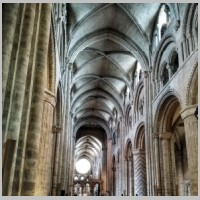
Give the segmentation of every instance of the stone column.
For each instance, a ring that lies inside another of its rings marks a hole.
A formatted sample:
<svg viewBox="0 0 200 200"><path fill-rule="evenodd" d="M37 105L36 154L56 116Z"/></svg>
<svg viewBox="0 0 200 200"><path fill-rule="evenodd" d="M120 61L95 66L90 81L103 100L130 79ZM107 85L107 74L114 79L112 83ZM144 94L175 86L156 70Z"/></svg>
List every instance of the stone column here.
<svg viewBox="0 0 200 200"><path fill-rule="evenodd" d="M65 94L65 101L64 109L65 107L64 114L65 112L63 130L65 130L63 139L63 141L62 158L61 163L61 190L65 190L66 188L66 186L67 184L69 189L70 177L70 172L71 162L65 162L67 161L65 160L69 161L71 158L70 152L72 151L71 146L72 135L72 131L70 129L70 112L70 93L71 75L71 70L73 66L72 63L68 63L66 72L63 77L64 81L65 80L64 84L66 89ZM69 193L70 191L68 190L67 192Z"/></svg>
<svg viewBox="0 0 200 200"><path fill-rule="evenodd" d="M112 140L113 139L109 138L107 140L107 158L106 156L107 160L107 176L106 174L107 180L106 180L107 182L106 187L106 191L109 191L110 192L112 188L112 185L110 180L112 179L112 173L110 169L110 166L112 166Z"/></svg>
<svg viewBox="0 0 200 200"><path fill-rule="evenodd" d="M13 46L13 42L14 38L16 24L17 20L19 4L17 3L4 3L2 6L2 110L4 103L5 95L7 80L10 67L11 54Z"/></svg>
<svg viewBox="0 0 200 200"><path fill-rule="evenodd" d="M116 167L114 167L112 168L113 176L113 185L112 183L113 187L113 196L116 196Z"/></svg>
<svg viewBox="0 0 200 200"><path fill-rule="evenodd" d="M146 163L145 154L144 150L136 149L133 151L134 165L134 175L135 191L135 195L137 194L139 196L145 196L147 195L147 191L146 168Z"/></svg>
<svg viewBox="0 0 200 200"><path fill-rule="evenodd" d="M126 163L127 169L126 167L127 173L127 196L129 196L130 186L130 177L129 170L130 172L129 165L129 161L127 157L126 159Z"/></svg>
<svg viewBox="0 0 200 200"><path fill-rule="evenodd" d="M164 183L164 188L165 194L163 195L167 196L171 196L172 194L171 190L172 190L171 182L170 177L171 179L170 172L170 148L169 148L171 136L172 134L168 132L163 132L165 133L161 133L159 137L160 137L162 145L162 149L163 165Z"/></svg>
<svg viewBox="0 0 200 200"><path fill-rule="evenodd" d="M159 135L157 134L153 134L154 142L154 148L155 158L155 162L156 178L156 192L157 196L161 196L162 195L161 190L161 184L160 169L160 165L159 156L160 158L159 151Z"/></svg>
<svg viewBox="0 0 200 200"><path fill-rule="evenodd" d="M103 187L103 191L101 192L106 193L107 182L106 177L107 179L107 149L108 148L104 147L102 149L102 173Z"/></svg>
<svg viewBox="0 0 200 200"><path fill-rule="evenodd" d="M62 157L63 147L63 143L64 133L60 134L60 140L59 144L60 142L59 149L59 153L58 164L58 168L57 183L57 190L56 195L60 195L61 187L61 177L62 163Z"/></svg>
<svg viewBox="0 0 200 200"><path fill-rule="evenodd" d="M144 71L144 100L145 104L144 108L145 124L145 138L144 136L145 144L145 149L147 149L147 151L145 153L145 162L146 170L145 168L146 175L145 173L146 179L146 186L145 188L147 191L145 195L151 196L152 194L153 196L153 189L154 181L153 177L155 177L154 174L153 170L154 168L154 163L152 163L153 159L152 153L153 149L152 140L152 135L151 131L152 131L151 123L152 123L151 117L152 113L151 106L152 99L151 101L151 96L150 92L152 87L151 87L150 83L151 77L151 72L149 71ZM135 160L134 161L134 165L136 165Z"/></svg>
<svg viewBox="0 0 200 200"><path fill-rule="evenodd" d="M123 189L124 196L127 196L127 181L128 177L127 170L127 159L126 156L122 162L124 163L123 170L123 178L124 180L122 185Z"/></svg>
<svg viewBox="0 0 200 200"><path fill-rule="evenodd" d="M171 167L169 168L171 168L170 172L171 170L171 175L172 179L171 184L171 188L172 196L176 196L177 195L176 192L177 194L176 189L176 180L177 182L176 167L175 152L175 139L176 141L175 137L174 132L171 136L171 141L170 139L171 145L170 143L171 157Z"/></svg>
<svg viewBox="0 0 200 200"><path fill-rule="evenodd" d="M53 176L52 187L52 196L56 196L57 194L58 178L58 171L59 163L60 143L61 142L60 139L61 130L63 129L59 128L61 127L55 126L53 128L53 135L54 133L56 137L55 146L55 154L54 161L53 174L52 178Z"/></svg>
<svg viewBox="0 0 200 200"><path fill-rule="evenodd" d="M194 115L197 105L193 105L184 109L180 112L181 114L182 119L184 120L185 133L187 152L188 164L189 170L191 174L191 192L192 196L194 196L198 195L198 121Z"/></svg>
<svg viewBox="0 0 200 200"><path fill-rule="evenodd" d="M5 190L7 190L7 195L11 195L12 191L12 187L14 176L14 170L16 161L18 141L20 132L20 127L22 116L23 107L25 92L26 84L26 80L28 68L31 45L35 15L35 4L27 4L25 11L22 31L21 36L21 41L18 52L19 56L18 56L16 73L12 97L11 103L12 102L9 112L10 119L9 117L8 120L8 128L7 130L3 129L3 133L6 135L3 135L3 140L10 139L16 141L15 151L14 149L13 154L9 159L12 159L9 176L3 180L3 191L5 195Z"/></svg>
<svg viewBox="0 0 200 200"><path fill-rule="evenodd" d="M47 61L49 38L50 29L51 13L51 5L46 3L40 5L41 9L41 14L40 18L38 35L37 42L36 52L35 65L35 75L33 89L32 103L31 107L30 116L30 121L28 131L26 147L25 159L23 179L21 195L26 196L34 196L35 192L36 181L37 173L37 168L39 152L40 134L41 130L42 116L43 104L44 96L45 78L44 80L45 73L45 69L47 66Z"/></svg>
<svg viewBox="0 0 200 200"><path fill-rule="evenodd" d="M178 184L178 194L176 195L183 196L184 196L184 184L183 169L183 164L182 160L183 160L182 152L183 151L179 150L176 155L178 157L177 160L176 167L177 165L177 170L176 174L177 172Z"/></svg>
<svg viewBox="0 0 200 200"><path fill-rule="evenodd" d="M134 183L133 178L134 180L133 173L133 157L129 157L128 163L129 167L129 196L133 196L133 184L134 186L133 181Z"/></svg>

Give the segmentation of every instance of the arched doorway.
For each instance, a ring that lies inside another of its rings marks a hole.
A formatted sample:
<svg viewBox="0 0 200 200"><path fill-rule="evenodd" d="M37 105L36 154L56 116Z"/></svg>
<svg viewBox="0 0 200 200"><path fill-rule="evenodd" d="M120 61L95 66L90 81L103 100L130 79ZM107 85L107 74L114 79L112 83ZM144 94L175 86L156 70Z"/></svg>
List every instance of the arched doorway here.
<svg viewBox="0 0 200 200"><path fill-rule="evenodd" d="M157 181L158 195L172 196L183 195L190 195L190 175L188 167L187 149L185 139L185 134L184 123L182 119L180 114L181 108L179 99L170 91L163 99L160 103L160 106L158 107L157 124L156 122L157 128L157 132L159 135L159 146L156 151L156 155L159 155L159 158L157 158L157 167L156 171L158 179ZM157 145L156 141L154 144Z"/></svg>

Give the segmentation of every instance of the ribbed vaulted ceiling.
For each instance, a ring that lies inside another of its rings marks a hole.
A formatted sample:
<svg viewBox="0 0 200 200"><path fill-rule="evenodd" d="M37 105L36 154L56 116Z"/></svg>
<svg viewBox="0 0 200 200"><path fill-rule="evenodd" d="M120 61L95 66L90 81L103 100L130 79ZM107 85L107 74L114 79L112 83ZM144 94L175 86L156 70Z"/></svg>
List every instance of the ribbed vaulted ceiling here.
<svg viewBox="0 0 200 200"><path fill-rule="evenodd" d="M160 5L159 3L143 4L85 4L79 4L73 3L68 5L69 27L68 62L73 66L72 72L71 93L71 112L73 113L74 129L80 121L85 125L90 122L95 125L99 125L103 123L106 128L110 131L110 122L115 121L116 116L119 117L124 114L124 96L126 88L131 89L134 74L138 61L144 69L148 67L149 43L156 18ZM94 147L95 141L92 145L92 141L96 139L92 137L85 137L78 140L76 147L76 157L85 155L92 161L98 152L97 148Z"/></svg>

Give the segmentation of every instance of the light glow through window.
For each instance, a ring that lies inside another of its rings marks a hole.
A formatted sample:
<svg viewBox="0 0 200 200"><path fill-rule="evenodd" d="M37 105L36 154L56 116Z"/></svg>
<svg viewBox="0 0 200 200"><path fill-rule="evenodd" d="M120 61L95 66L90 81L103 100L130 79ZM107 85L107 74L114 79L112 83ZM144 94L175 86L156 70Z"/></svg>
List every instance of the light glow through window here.
<svg viewBox="0 0 200 200"><path fill-rule="evenodd" d="M86 159L81 159L77 161L76 164L76 169L79 173L84 174L88 172L90 170L91 166L90 162Z"/></svg>

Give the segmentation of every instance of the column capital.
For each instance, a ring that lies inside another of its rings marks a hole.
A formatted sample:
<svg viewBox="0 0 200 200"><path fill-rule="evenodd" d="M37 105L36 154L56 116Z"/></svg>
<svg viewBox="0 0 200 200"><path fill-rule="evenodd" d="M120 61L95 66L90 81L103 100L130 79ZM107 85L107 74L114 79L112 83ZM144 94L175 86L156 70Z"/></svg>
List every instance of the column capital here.
<svg viewBox="0 0 200 200"><path fill-rule="evenodd" d="M172 133L170 132L164 132L160 134L159 133L159 138L162 139L170 139L172 137Z"/></svg>
<svg viewBox="0 0 200 200"><path fill-rule="evenodd" d="M181 110L180 113L183 120L188 117L190 116L194 116L195 118L195 115L194 115L197 105L196 103L195 105L189 106Z"/></svg>

